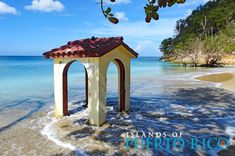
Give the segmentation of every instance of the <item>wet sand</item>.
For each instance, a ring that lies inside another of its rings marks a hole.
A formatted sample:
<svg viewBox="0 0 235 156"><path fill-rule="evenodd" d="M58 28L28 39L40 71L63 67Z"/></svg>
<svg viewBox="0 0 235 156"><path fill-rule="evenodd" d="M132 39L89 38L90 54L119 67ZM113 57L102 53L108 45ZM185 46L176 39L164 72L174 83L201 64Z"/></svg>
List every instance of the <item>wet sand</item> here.
<svg viewBox="0 0 235 156"><path fill-rule="evenodd" d="M214 82L216 83L220 83L222 88L228 89L234 91L235 91L235 73L221 73L219 74L214 74L198 77L196 79L204 81Z"/></svg>
<svg viewBox="0 0 235 156"><path fill-rule="evenodd" d="M55 155L60 153L69 154L71 151L67 149L60 146L57 146L45 136L43 136L40 132L43 127L42 126L42 125L38 123L38 118L41 118L42 116L46 116L45 112L40 112L36 114L31 118L27 119L13 127L8 129L1 132L0 139L0 155L5 156L27 155L25 156L34 155Z"/></svg>
<svg viewBox="0 0 235 156"><path fill-rule="evenodd" d="M216 83L220 83L222 88L228 89L234 91L235 91L235 74L233 73L223 73L219 74L214 74L198 77L196 79L204 81L214 82ZM235 146L233 145L223 150L218 152L218 154L219 156L223 156L234 155L235 151Z"/></svg>

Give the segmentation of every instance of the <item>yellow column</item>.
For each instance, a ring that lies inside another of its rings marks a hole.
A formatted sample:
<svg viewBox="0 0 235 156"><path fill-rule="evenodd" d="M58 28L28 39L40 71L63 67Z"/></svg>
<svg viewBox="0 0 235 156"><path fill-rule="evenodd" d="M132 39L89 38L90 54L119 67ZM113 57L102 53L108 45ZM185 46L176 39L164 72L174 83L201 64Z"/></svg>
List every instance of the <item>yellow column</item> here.
<svg viewBox="0 0 235 156"><path fill-rule="evenodd" d="M63 71L67 63L65 63L58 59L54 59L54 92L55 108L55 115L56 117L60 117L64 116L63 109Z"/></svg>
<svg viewBox="0 0 235 156"><path fill-rule="evenodd" d="M88 63L82 63L85 65L88 75L88 102L89 120L90 124L96 125L98 126L102 125L105 121L106 117L106 111L105 90L106 86L104 74L100 67L101 66L99 60L100 59L94 59Z"/></svg>
<svg viewBox="0 0 235 156"><path fill-rule="evenodd" d="M130 71L131 73L130 68L130 60L131 59L125 61L125 90L126 88L125 95L125 111L129 111L130 107Z"/></svg>

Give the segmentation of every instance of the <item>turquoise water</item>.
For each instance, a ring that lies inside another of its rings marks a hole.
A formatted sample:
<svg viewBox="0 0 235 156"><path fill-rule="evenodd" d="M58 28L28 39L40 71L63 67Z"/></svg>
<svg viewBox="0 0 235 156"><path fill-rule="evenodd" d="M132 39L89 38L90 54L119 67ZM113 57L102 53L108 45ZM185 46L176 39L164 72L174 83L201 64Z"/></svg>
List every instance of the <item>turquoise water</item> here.
<svg viewBox="0 0 235 156"><path fill-rule="evenodd" d="M53 60L49 60L42 57L0 57L0 85L1 83L0 92L0 106L9 104L13 101L22 100L28 98L47 98L52 96L53 92ZM177 72L177 65L175 65L158 61L158 58L142 58L133 60L132 65L132 76L136 78L144 77L149 75L149 73L157 77L160 76L165 76L173 72ZM69 71L69 85L71 90L77 88L79 92L83 95L84 85L84 70L82 66L79 62L75 62L71 67ZM111 64L108 71L108 80L113 81L117 80L117 70L114 64ZM113 91L108 88L111 93ZM116 83L114 82L114 86Z"/></svg>
<svg viewBox="0 0 235 156"><path fill-rule="evenodd" d="M185 67L178 65L159 61L159 58L149 57L142 57L132 60L131 73L131 110L128 116L121 116L117 112L117 69L113 63L109 67L107 77L108 82L107 89L108 106L107 121L117 127L117 132L110 129L111 135L122 133L127 121L131 123L136 129L148 132L150 128L159 131L185 131L187 136L205 137L212 136L221 136L228 135L224 132L234 130L235 133L235 119L234 114L235 108L234 104L235 100L234 92L222 89L216 88L217 84L199 81L195 80L194 77L202 75L223 72L235 72L235 67L215 68L199 68ZM37 112L43 111L49 107L52 111L54 102L53 95L53 61L40 57L0 57L0 133L13 127L25 120L30 118ZM84 67L78 62L74 62L69 69L69 102L75 102L85 100L84 81ZM76 117L76 124L80 124L92 128L84 122L84 117L82 113ZM187 152L194 154L196 152L186 148L181 154ZM77 146L82 149L84 145L88 146L90 145L85 143ZM175 153L171 151L163 151L173 156ZM74 136L74 143L83 142L75 139L79 139ZM153 150L153 154L161 154L161 152ZM108 141L113 142L112 137ZM52 132L45 131L49 134ZM57 128L56 126L51 128Z"/></svg>
<svg viewBox="0 0 235 156"><path fill-rule="evenodd" d="M0 107L17 104L18 105L25 105L24 101L35 99L39 100L43 99L46 100L42 105L50 104L48 105L53 105L53 60L42 58L44 57L30 57L26 56L18 57L17 56L13 57L1 56L0 61ZM158 81L158 89L155 94L164 92L166 87L172 83L176 84L180 81L184 81L197 75L201 75L213 72L230 71L234 71L233 67L222 68L214 69L185 67L178 65L159 61L159 58L151 57L144 57L132 60L131 73L131 91L133 96L141 95L143 91L142 89L137 89L143 85L151 85L151 81L155 82ZM69 101L81 100L85 98L84 83L85 82L84 75L84 68L79 62L75 62L70 67L68 76L69 88ZM108 69L107 80L108 78L107 93L109 97L117 96L117 67L112 63ZM26 104L30 106L30 101Z"/></svg>

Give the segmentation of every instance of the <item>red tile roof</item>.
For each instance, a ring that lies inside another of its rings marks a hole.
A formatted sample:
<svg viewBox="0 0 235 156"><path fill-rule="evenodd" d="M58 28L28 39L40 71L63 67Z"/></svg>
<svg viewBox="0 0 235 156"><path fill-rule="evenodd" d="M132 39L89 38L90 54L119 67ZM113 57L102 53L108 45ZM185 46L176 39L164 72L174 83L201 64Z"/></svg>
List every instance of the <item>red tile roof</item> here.
<svg viewBox="0 0 235 156"><path fill-rule="evenodd" d="M123 37L119 37L101 38L97 38L93 37L91 38L73 41L68 42L66 45L60 47L44 53L43 55L47 58L64 58L64 57L68 58L72 58L91 57L99 57L111 51L121 45L123 46L131 53L136 57L138 56L138 53L137 53L127 45L123 42Z"/></svg>

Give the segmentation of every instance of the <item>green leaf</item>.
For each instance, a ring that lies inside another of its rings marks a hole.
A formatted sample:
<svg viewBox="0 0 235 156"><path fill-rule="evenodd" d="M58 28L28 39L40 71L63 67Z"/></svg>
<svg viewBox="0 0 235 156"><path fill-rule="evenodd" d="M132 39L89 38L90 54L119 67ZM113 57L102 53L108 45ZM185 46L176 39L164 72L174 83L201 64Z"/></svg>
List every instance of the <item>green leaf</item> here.
<svg viewBox="0 0 235 156"><path fill-rule="evenodd" d="M104 11L107 16L111 11L111 8L109 6L106 11Z"/></svg>
<svg viewBox="0 0 235 156"><path fill-rule="evenodd" d="M158 13L153 13L152 16L153 19L158 20L159 18L159 17Z"/></svg>

